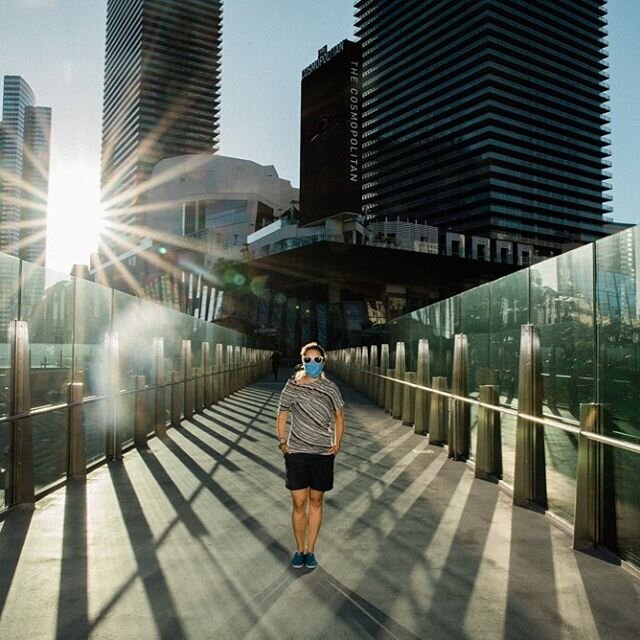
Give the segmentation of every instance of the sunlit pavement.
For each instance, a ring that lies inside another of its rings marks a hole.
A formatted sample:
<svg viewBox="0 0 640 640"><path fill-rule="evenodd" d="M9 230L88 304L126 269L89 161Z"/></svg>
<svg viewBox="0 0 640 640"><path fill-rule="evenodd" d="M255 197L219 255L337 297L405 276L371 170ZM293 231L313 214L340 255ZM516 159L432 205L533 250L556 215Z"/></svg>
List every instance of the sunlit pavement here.
<svg viewBox="0 0 640 640"><path fill-rule="evenodd" d="M601 556L571 551L569 536L540 513L514 507L494 483L475 480L468 466L445 459L445 453L347 388L347 435L336 465L336 489L327 496L324 522L317 551L320 567L314 571L290 569L288 564L293 545L290 529L290 504L274 430L275 409L281 384L265 379L169 432L167 439L151 439L149 451L127 453L123 462L106 465L39 502L35 512L14 511L0 525L0 639L146 638L277 639L289 638L510 639L638 639L640 580Z"/></svg>

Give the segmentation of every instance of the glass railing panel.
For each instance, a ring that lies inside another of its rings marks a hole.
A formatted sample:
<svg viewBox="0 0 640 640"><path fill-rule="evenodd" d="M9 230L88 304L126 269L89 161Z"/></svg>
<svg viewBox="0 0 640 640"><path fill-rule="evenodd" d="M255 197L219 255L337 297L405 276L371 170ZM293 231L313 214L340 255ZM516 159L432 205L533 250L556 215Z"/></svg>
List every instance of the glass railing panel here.
<svg viewBox="0 0 640 640"><path fill-rule="evenodd" d="M121 440L123 446L128 446L133 442L135 425L135 398L136 394L132 393L128 393L116 399L116 419Z"/></svg>
<svg viewBox="0 0 640 640"><path fill-rule="evenodd" d="M118 335L119 365L117 388L121 390L131 390L135 388L135 378L140 367L140 361L144 356L139 346L142 336L146 331L141 322L140 305L141 299L114 289L113 306L112 331Z"/></svg>
<svg viewBox="0 0 640 640"><path fill-rule="evenodd" d="M72 377L73 305L73 284L70 277L27 262L22 262L22 277L20 319L28 322L29 333L31 406L35 407L66 402L67 391L66 387Z"/></svg>
<svg viewBox="0 0 640 640"><path fill-rule="evenodd" d="M468 346L468 372L467 387L469 397L478 398L480 385L495 384L495 377L490 367L490 324L489 320L490 308L490 285L484 285L461 294L461 331L467 336ZM471 437L470 458L475 459L477 435L478 407L472 404L470 408L471 428Z"/></svg>
<svg viewBox="0 0 640 640"><path fill-rule="evenodd" d="M552 427L545 427L544 436L547 495L548 509L568 521L572 523L574 519L577 462L578 454L578 436Z"/></svg>
<svg viewBox="0 0 640 640"><path fill-rule="evenodd" d="M74 340L74 381L82 383L84 396L103 395L107 392L108 387L107 372L107 364L105 360L105 335L111 330L112 301L113 293L111 289L83 279L75 279Z"/></svg>
<svg viewBox="0 0 640 640"><path fill-rule="evenodd" d="M634 227L599 241L596 245L596 292L598 312L598 330L599 358L598 363L599 401L609 405L612 419L608 426L608 435L640 444L640 249L640 227Z"/></svg>
<svg viewBox="0 0 640 640"><path fill-rule="evenodd" d="M538 328L540 337L545 414L558 418L577 422L580 418L580 403L595 401L594 365L595 361L595 349L593 287L593 247L588 245L530 267L531 322Z"/></svg>
<svg viewBox="0 0 640 640"><path fill-rule="evenodd" d="M66 477L68 466L68 409L64 408L53 412L32 416L31 421L33 444L34 486L36 493L42 490L53 483Z"/></svg>
<svg viewBox="0 0 640 640"><path fill-rule="evenodd" d="M523 270L500 279L489 284L490 298L490 351L489 355L493 379L498 386L501 404L516 410L518 395L518 374L521 326L529 322L529 271ZM513 483L515 463L515 445L516 419L513 415L501 414L502 435L503 479L509 484Z"/></svg>
<svg viewBox="0 0 640 640"><path fill-rule="evenodd" d="M640 481L640 455L616 448L613 453L614 457L615 479L617 544L621 557L633 562L636 566L640 566Z"/></svg>
<svg viewBox="0 0 640 640"><path fill-rule="evenodd" d="M10 423L0 423L0 510L8 505L8 493L10 485L9 467L10 465L10 436L11 428Z"/></svg>

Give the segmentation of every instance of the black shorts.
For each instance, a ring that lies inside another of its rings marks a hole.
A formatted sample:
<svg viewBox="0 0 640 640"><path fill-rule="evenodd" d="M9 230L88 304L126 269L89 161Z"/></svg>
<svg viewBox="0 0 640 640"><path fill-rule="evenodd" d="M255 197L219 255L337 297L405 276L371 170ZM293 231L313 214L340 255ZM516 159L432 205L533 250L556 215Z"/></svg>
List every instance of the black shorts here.
<svg viewBox="0 0 640 640"><path fill-rule="evenodd" d="M331 455L304 453L289 453L284 456L286 469L286 487L290 490L296 490L310 488L319 491L330 491L333 487L334 463L335 456Z"/></svg>

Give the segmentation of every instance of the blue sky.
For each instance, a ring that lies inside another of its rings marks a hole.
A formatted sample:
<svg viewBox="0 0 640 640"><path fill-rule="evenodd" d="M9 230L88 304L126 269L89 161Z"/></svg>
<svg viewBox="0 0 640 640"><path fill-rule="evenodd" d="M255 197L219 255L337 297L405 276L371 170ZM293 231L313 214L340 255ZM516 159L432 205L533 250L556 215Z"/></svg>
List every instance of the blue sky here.
<svg viewBox="0 0 640 640"><path fill-rule="evenodd" d="M40 105L53 107L53 128L48 247L48 266L65 272L73 262L87 262L98 232L97 209L106 0L0 0L0 75L20 74L31 84ZM221 153L275 165L280 175L298 185L300 82L300 70L315 59L318 49L353 35L353 2L347 0L228 0L224 4L221 139ZM640 0L609 0L609 20L614 218L640 224L640 177L638 173L640 149L640 88L637 77L640 64Z"/></svg>

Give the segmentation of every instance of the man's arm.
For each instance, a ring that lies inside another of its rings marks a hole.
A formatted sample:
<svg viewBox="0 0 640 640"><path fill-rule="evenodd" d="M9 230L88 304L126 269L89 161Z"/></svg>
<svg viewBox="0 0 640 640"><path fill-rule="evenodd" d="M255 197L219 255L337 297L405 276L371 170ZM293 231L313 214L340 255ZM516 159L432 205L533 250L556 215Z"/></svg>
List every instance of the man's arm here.
<svg viewBox="0 0 640 640"><path fill-rule="evenodd" d="M277 435L279 443L278 447L279 447L283 454L289 453L289 451L286 442L286 430L288 415L288 411L279 411L277 415L276 426Z"/></svg>
<svg viewBox="0 0 640 640"><path fill-rule="evenodd" d="M329 453L331 453L335 455L339 452L344 432L345 427L344 418L344 414L343 409L338 409L335 413L335 442L333 446L329 449Z"/></svg>

